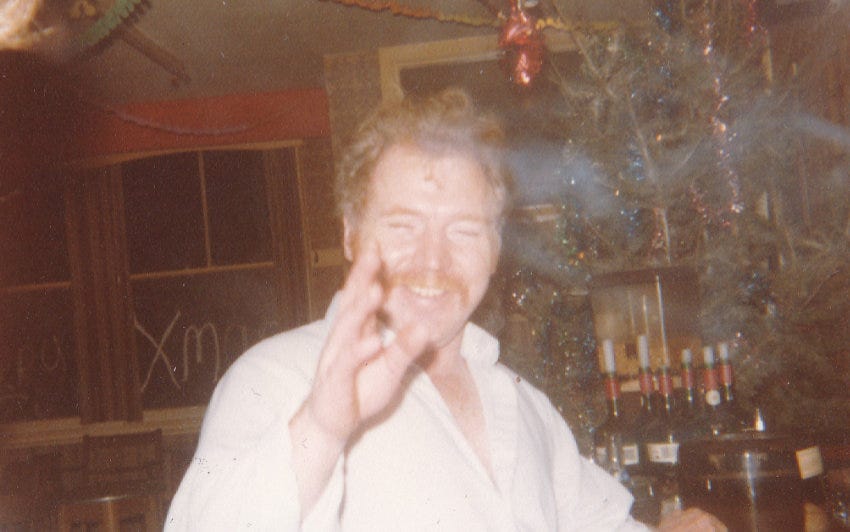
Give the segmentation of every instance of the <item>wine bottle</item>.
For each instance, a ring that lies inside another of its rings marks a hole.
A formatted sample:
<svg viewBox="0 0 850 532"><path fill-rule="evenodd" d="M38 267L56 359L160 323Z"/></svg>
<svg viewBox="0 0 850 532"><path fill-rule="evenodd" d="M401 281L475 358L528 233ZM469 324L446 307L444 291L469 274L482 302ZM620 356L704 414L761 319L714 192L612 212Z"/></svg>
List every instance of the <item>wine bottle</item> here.
<svg viewBox="0 0 850 532"><path fill-rule="evenodd" d="M702 436L706 434L703 430L703 418L696 390L696 376L693 363L693 352L686 347L681 354L681 367L680 374L682 390L676 416L681 442Z"/></svg>
<svg viewBox="0 0 850 532"><path fill-rule="evenodd" d="M728 426L726 427L728 431L740 431L750 426L750 421L745 413L740 408L736 401L734 390L733 375L733 369L729 352L729 345L725 342L718 343L718 378L722 391L723 410Z"/></svg>
<svg viewBox="0 0 850 532"><path fill-rule="evenodd" d="M653 423L658 414L654 404L654 386L653 375L650 362L648 339L646 335L638 335L637 340L637 345L639 366L640 410L634 422L636 436L639 452L639 463L631 467L631 489L634 499L632 515L645 522L657 522L660 509L659 500L656 494L655 479L648 460L646 444L648 435L646 431Z"/></svg>
<svg viewBox="0 0 850 532"><path fill-rule="evenodd" d="M723 356L727 357L721 365L722 371L718 371L715 362L714 350L712 346L705 346L703 350L704 356L704 417L705 421L704 428L707 434L713 436L741 431L748 424L742 415L737 414L734 402L734 395L731 388L731 365L728 359L728 350ZM728 386L724 386L724 393L720 392L720 384L722 379L728 381ZM730 401L724 403L724 396L728 388ZM725 376L720 375L725 372Z"/></svg>
<svg viewBox="0 0 850 532"><path fill-rule="evenodd" d="M674 407L672 376L667 366L662 366L658 373L660 402L658 412L647 427L645 444L647 448L648 460L650 464L664 466L671 465L675 466L678 462L678 446L679 446Z"/></svg>
<svg viewBox="0 0 850 532"><path fill-rule="evenodd" d="M692 359L692 351L688 348L684 348L681 354L681 369L680 373L682 392L682 396L680 412L680 416L684 418L695 418L697 407L696 403L695 378Z"/></svg>
<svg viewBox="0 0 850 532"><path fill-rule="evenodd" d="M603 366L605 393L608 409L608 415L606 419L594 432L594 459L596 463L616 476L622 476L622 470L627 470L639 463L639 456L638 447L634 432L625 417L622 406L622 400L619 379L617 375L613 343L609 338L602 342L603 352Z"/></svg>
<svg viewBox="0 0 850 532"><path fill-rule="evenodd" d="M720 361L718 365L718 376L723 392L723 403L734 403L733 380L733 373L731 364L729 358L729 350L727 342L722 342L718 344L718 353Z"/></svg>
<svg viewBox="0 0 850 532"><path fill-rule="evenodd" d="M719 435L725 431L720 416L720 406L722 402L722 398L719 389L717 370L715 366L715 355L714 348L709 345L703 347L703 404L704 412L702 428L705 434L715 436Z"/></svg>
<svg viewBox="0 0 850 532"><path fill-rule="evenodd" d="M675 407L672 377L668 366L662 365L658 372L659 393L660 399L658 411L645 430L644 444L647 461L647 470L652 478L656 496L660 502L660 511L662 515L681 508L681 498L679 493L678 478L679 447L681 440L681 428Z"/></svg>
<svg viewBox="0 0 850 532"><path fill-rule="evenodd" d="M641 398L641 407L636 424L643 425L650 422L655 415L653 400L654 393L654 388L653 375L650 363L648 340L645 335L639 335L637 341L638 349L639 371L639 383Z"/></svg>

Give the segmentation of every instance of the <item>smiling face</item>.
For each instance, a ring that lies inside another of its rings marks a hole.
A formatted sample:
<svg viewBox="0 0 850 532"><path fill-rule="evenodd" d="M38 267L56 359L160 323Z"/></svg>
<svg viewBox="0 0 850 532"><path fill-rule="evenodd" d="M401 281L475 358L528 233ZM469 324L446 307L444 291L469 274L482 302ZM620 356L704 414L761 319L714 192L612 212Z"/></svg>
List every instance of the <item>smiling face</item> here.
<svg viewBox="0 0 850 532"><path fill-rule="evenodd" d="M358 250L371 246L378 251L382 261L382 280L386 293L384 318L391 329L399 330L415 320L428 326L432 348L438 349L459 344L465 324L482 299L497 264L500 247L498 225L501 203L489 185L480 165L471 157L453 152L434 155L409 145L395 145L386 150L375 167L370 182L368 200L357 220L344 219L344 241L346 257L354 261Z"/></svg>

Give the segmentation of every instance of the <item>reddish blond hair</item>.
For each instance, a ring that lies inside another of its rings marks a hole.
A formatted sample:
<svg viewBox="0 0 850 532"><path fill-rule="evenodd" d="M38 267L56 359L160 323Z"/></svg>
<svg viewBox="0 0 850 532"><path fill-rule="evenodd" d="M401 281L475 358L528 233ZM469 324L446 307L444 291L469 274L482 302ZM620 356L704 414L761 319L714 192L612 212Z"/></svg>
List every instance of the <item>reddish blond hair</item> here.
<svg viewBox="0 0 850 532"><path fill-rule="evenodd" d="M339 214L355 224L368 201L368 190L373 171L380 158L389 147L400 144L411 145L436 156L448 153L457 153L470 156L479 162L496 199L500 204L500 223L507 208L512 186L512 179L503 159L505 151L505 135L498 120L492 115L478 113L466 92L458 89L447 89L437 94L426 97L408 97L400 102L381 106L370 115L357 129L351 142L339 161L335 186L336 201Z"/></svg>

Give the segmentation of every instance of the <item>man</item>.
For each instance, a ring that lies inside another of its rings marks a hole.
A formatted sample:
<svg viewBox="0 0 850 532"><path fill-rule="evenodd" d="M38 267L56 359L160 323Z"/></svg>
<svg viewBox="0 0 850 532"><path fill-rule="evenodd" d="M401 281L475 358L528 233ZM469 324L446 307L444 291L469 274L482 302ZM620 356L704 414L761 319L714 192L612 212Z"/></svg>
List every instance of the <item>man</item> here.
<svg viewBox="0 0 850 532"><path fill-rule="evenodd" d="M568 427L543 395L498 362L498 342L468 320L484 295L500 254L500 228L509 196L510 181L501 161L503 134L494 120L475 114L467 96L456 90L431 98L382 108L362 125L341 164L337 186L343 223L345 256L353 263L343 290L337 294L325 319L269 339L248 350L222 378L210 403L194 459L176 495L166 521L166 529L275 530L588 530L643 529L629 518L630 494L601 470L580 456ZM705 518L705 514L682 514L677 519Z"/></svg>

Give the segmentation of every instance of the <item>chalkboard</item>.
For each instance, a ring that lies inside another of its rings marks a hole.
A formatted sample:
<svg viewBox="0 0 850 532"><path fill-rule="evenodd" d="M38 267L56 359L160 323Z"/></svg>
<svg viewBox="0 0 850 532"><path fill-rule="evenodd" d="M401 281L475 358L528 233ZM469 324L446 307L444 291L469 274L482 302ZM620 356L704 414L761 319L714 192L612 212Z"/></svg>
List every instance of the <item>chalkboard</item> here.
<svg viewBox="0 0 850 532"><path fill-rule="evenodd" d="M144 409L198 405L206 404L219 377L241 353L259 340L281 330L276 303L278 289L274 269L203 274L186 277L133 281L134 324L143 405Z"/></svg>

